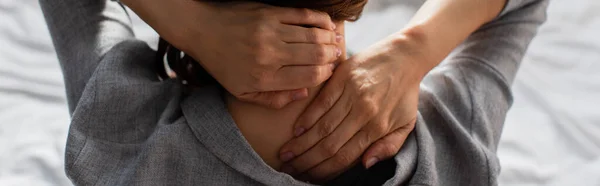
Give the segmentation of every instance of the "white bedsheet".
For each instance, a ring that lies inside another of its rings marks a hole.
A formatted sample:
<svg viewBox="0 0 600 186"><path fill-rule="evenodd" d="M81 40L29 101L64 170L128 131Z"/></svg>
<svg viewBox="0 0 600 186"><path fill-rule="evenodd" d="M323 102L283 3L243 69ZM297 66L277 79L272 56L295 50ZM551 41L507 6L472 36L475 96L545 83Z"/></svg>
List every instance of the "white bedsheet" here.
<svg viewBox="0 0 600 186"><path fill-rule="evenodd" d="M64 150L69 121L69 117L61 71L37 0L0 0L0 186L21 185L71 185L70 181L66 177L64 171ZM150 43L156 43L158 39L155 32L136 17L134 17L133 22L135 26L136 35Z"/></svg>
<svg viewBox="0 0 600 186"><path fill-rule="evenodd" d="M532 45L514 85L515 102L507 120L499 151L503 169L500 181L502 185L600 185L600 72L600 4L598 0L554 0L550 7L550 18ZM0 185L70 185L63 172L63 154L69 120L60 70L38 5L36 0L0 0L0 80ZM361 21L348 25L347 39L350 50L358 51L402 27L419 4L419 0L380 0L372 1L368 12ZM137 35L152 43L156 43L156 34L134 17ZM393 2L400 6L389 6Z"/></svg>
<svg viewBox="0 0 600 186"><path fill-rule="evenodd" d="M63 173L63 154L69 118L66 105L62 77L47 30L44 24L36 1L8 0L0 0L0 161L0 185L65 185L69 184Z"/></svg>
<svg viewBox="0 0 600 186"><path fill-rule="evenodd" d="M542 27L538 36L532 44L513 86L515 98L512 109L509 113L499 149L499 154L503 169L500 182L506 185L553 185L560 186L575 185L600 186L600 0L556 0L551 2L548 23Z"/></svg>

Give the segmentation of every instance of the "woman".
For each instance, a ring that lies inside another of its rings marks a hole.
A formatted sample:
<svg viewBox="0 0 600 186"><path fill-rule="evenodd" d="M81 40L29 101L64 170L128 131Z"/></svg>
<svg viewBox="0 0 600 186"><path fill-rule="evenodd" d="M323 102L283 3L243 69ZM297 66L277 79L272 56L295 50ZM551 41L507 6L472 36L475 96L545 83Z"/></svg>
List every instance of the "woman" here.
<svg viewBox="0 0 600 186"><path fill-rule="evenodd" d="M527 5L530 0L485 0L427 0L406 28L376 44L340 65L332 76L328 64L335 60L333 44L334 35L328 19L314 12L275 8L270 6L243 2L212 6L191 1L135 0L123 0L167 40L193 57L227 90L239 99L277 108L308 96L306 90L328 80L327 84L296 121L293 132L295 137L280 149L280 160L287 162L286 169L295 172L305 172L315 179L335 175L350 167L355 160L360 159L365 167L369 167L379 161L394 156L400 148L402 143L413 128L417 112L419 84L425 75L445 58L450 52L473 32L484 24L496 18L506 3L505 12ZM296 25L311 25L312 29L302 28ZM265 2L276 3L285 1L265 0ZM280 46L279 41L285 41L286 45Z"/></svg>
<svg viewBox="0 0 600 186"><path fill-rule="evenodd" d="M133 39L124 10L117 3L101 1L87 2L74 1L41 2L65 75L70 105L74 108L66 155L67 173L76 184L127 185L157 185L172 184L181 185L222 184L271 185L300 185L305 184L272 169L268 165L277 168L277 162L269 164L268 150L256 153L253 131L265 131L260 128L237 129L260 122L243 119L245 113L258 108L240 106L226 107L244 104L231 97L224 101L218 87L204 87L183 95L184 86L173 80L160 81L151 63L155 53L142 42ZM358 166L335 178L330 184L347 183L377 184L385 182L392 185L404 183L434 185L482 185L495 183L497 163L493 152L499 130L481 130L501 126L510 98L508 85L513 77L524 50L544 17L544 11L547 1L533 1L526 3L509 5L502 17L475 33L439 71L435 71L425 78L420 100L421 104L416 134L409 137L401 152L395 158L376 165L368 170ZM250 124L235 123L240 118ZM293 121L288 127L288 132L293 130ZM234 109L245 109L236 114ZM336 71L343 68L344 61ZM497 106L489 109L488 104ZM507 30L513 31L505 36Z"/></svg>

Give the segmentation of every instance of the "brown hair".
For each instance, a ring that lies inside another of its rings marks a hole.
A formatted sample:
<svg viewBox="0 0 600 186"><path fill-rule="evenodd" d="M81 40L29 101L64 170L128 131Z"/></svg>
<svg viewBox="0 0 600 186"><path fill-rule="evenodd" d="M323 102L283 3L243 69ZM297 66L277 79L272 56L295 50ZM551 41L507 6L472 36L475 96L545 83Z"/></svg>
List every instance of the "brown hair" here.
<svg viewBox="0 0 600 186"><path fill-rule="evenodd" d="M201 86L204 85L217 83L211 75L197 62L189 56L182 56L181 51L174 47L163 39L159 39L159 45L157 53L157 60L156 64L159 74L163 78L169 78L164 69L165 65L164 60L166 57L168 66L177 74L178 79L191 85ZM319 11L327 13L334 21L354 21L358 20L368 0L248 0L251 1L258 2L275 6L298 8L305 8ZM245 1L243 0L203 0L205 1L221 3L239 1Z"/></svg>
<svg viewBox="0 0 600 186"><path fill-rule="evenodd" d="M359 18L362 13L363 9L366 4L368 0L249 0L253 1L271 5L276 6L284 7L301 8L305 8L319 11L327 13L334 21L355 21ZM203 1L218 2L226 2L245 1L243 0L205 0Z"/></svg>

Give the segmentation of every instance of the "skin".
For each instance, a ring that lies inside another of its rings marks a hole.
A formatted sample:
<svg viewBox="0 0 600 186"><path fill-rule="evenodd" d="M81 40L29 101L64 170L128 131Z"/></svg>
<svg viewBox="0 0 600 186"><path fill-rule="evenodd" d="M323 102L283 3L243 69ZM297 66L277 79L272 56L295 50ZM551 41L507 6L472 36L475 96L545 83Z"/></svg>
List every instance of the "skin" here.
<svg viewBox="0 0 600 186"><path fill-rule="evenodd" d="M282 108L286 105L310 96L309 89L328 81L299 116L292 129L278 130L255 128L241 129L248 131L268 130L272 133L281 132L295 137L283 145L279 151L279 157L282 162L281 169L301 179L317 181L330 179L344 171L360 159L364 167L370 167L376 162L391 157L397 153L407 136L414 128L417 111L419 84L422 78L437 65L458 45L475 30L498 15L507 0L428 0L404 29L375 44L366 50L343 62L332 72L332 64L338 59L341 49L337 48L341 37L334 33L334 27L327 15L307 10L274 7L248 2L220 5L196 1L122 0L171 43L191 55L237 99L273 108ZM307 29L298 25L312 25L317 29ZM304 108L305 101L297 104L296 108ZM273 154L269 146L265 154ZM291 119L297 114L290 114Z"/></svg>
<svg viewBox="0 0 600 186"><path fill-rule="evenodd" d="M375 44L366 50L341 63L331 78L297 121L295 127L296 137L284 145L280 151L280 158L286 162L283 169L302 179L313 180L327 180L349 168L358 159L362 157L362 164L368 168L381 160L392 157L398 152L407 136L414 128L417 115L419 84L423 77L443 60L448 54L474 31L497 16L506 4L506 0L427 0L404 29Z"/></svg>
<svg viewBox="0 0 600 186"><path fill-rule="evenodd" d="M226 89L233 95L239 99L273 108L281 108L292 101L306 98L308 94L307 88L316 86L327 80L332 74L333 62L337 60L341 54L341 50L335 46L342 38L333 31L335 25L327 14L306 9L297 9L277 7L251 2L234 2L221 4L190 0L176 1L154 0L123 0L122 2L132 9L146 22L151 26L166 40L195 59Z"/></svg>
<svg viewBox="0 0 600 186"><path fill-rule="evenodd" d="M230 94L226 95L226 101L229 111L241 132L252 147L257 153L268 165L277 170L281 170L281 166L283 162L279 157L279 150L285 143L294 137L293 134L294 124L296 120L304 110L317 95L323 85L307 89L309 98L293 102L281 109L274 109L251 103L240 100ZM345 41L341 41L338 46L342 49L343 54L336 63L343 63L346 58ZM344 22L337 22L336 32L344 35Z"/></svg>

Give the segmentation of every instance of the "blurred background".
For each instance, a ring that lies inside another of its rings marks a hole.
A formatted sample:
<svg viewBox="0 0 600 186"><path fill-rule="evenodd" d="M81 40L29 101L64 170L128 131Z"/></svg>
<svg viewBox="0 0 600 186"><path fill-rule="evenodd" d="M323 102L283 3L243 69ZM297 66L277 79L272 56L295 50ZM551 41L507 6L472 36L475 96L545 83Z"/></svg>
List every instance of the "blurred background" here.
<svg viewBox="0 0 600 186"><path fill-rule="evenodd" d="M514 103L507 119L498 152L502 167L500 185L600 185L600 0L553 0L548 10L549 18L530 47L513 86ZM69 117L61 71L37 0L0 0L0 186L15 185L70 185L63 168L63 154L69 122ZM360 51L380 39L402 28L423 1L420 0L372 0L363 19L347 26L348 48L353 51ZM155 46L158 38L155 32L136 17L132 17L137 36Z"/></svg>

